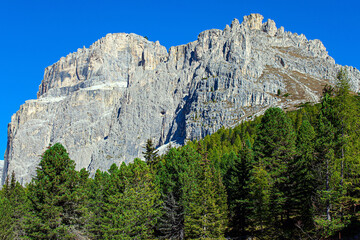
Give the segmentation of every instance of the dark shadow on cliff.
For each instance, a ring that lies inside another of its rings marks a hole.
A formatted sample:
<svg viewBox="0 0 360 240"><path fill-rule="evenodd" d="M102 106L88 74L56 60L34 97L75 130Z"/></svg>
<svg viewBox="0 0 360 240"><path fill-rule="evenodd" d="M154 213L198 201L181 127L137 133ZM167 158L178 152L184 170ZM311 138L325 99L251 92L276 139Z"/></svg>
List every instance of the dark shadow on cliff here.
<svg viewBox="0 0 360 240"><path fill-rule="evenodd" d="M183 107L182 108L180 103L175 112L176 116L172 123L166 138L165 144L170 143L168 142L172 141L178 144L182 145L185 143L186 131L186 116L189 112L190 111L190 107L193 101L193 99L188 96L186 96L182 99L185 103ZM173 132L175 127L176 127L176 129L174 133Z"/></svg>

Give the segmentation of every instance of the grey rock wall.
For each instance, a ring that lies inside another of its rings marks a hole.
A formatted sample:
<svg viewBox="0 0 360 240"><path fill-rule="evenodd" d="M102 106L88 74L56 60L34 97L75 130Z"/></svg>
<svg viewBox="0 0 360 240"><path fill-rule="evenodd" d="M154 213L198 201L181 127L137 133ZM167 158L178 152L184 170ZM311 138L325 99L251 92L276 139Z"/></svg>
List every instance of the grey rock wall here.
<svg viewBox="0 0 360 240"><path fill-rule="evenodd" d="M2 176L3 171L4 161L2 160L0 160L0 176Z"/></svg>
<svg viewBox="0 0 360 240"><path fill-rule="evenodd" d="M29 182L35 171L41 155L49 144L60 142L68 149L71 158L75 160L78 169L87 168L92 174L98 169L107 170L111 164L131 161L136 157L141 157L147 139L151 138L160 146L169 143L182 144L188 140L201 138L216 131L222 126L230 127L264 112L270 106L278 106L292 110L298 103L319 101L322 87L326 84L334 84L337 73L341 67L328 54L320 40L309 40L302 34L286 32L283 27L277 28L274 21L268 20L263 23L263 17L257 13L245 16L241 25L237 19L223 30L214 29L201 32L196 41L183 45L172 47L168 51L157 42L151 42L138 35L121 33L109 34L92 45L62 58L56 63L45 69L44 78L40 85L36 100L27 100L13 116L8 127L8 145L5 154L3 181L8 173L14 170L18 179L23 183ZM353 91L359 91L360 73L356 68L347 67ZM289 97L277 96L278 88L283 94L288 93Z"/></svg>

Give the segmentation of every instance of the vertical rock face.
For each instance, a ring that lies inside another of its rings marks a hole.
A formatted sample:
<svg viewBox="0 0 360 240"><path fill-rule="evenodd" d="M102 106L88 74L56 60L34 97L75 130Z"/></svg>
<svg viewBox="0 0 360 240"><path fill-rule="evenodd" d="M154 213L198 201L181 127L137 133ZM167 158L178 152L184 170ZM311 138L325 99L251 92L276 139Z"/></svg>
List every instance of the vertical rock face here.
<svg viewBox="0 0 360 240"><path fill-rule="evenodd" d="M262 112L270 106L277 106L291 108L302 102L318 102L324 84L334 84L337 72L341 68L328 54L320 40L307 40L305 36L285 32L283 27L277 28L274 21L268 19L264 24L262 15L252 14L245 17L241 24L236 19L223 30L208 30L199 34L197 41L169 48L169 52L157 42L153 43L140 36L133 34L110 34L96 42L88 49L84 48L63 58L45 70L44 78L40 85L36 100L26 101L12 118L8 128L8 142L5 158L3 181L9 172L14 170L18 179L24 183L29 182L35 171L41 155L49 144L60 142L68 149L71 158L75 160L78 169L87 168L93 174L98 168L107 170L112 163L128 162L141 155L147 139L152 138L159 146L171 142L182 144L187 140L203 137L216 131L222 126L229 127ZM351 67L347 67L353 91L359 91L360 71ZM277 96L278 88L283 94L288 93L289 97Z"/></svg>
<svg viewBox="0 0 360 240"><path fill-rule="evenodd" d="M2 160L0 160L0 176L2 176L3 171L4 161Z"/></svg>
<svg viewBox="0 0 360 240"><path fill-rule="evenodd" d="M259 14L251 14L247 16L244 16L243 19L243 24L248 26L249 29L254 30L260 30L262 27L263 16Z"/></svg>

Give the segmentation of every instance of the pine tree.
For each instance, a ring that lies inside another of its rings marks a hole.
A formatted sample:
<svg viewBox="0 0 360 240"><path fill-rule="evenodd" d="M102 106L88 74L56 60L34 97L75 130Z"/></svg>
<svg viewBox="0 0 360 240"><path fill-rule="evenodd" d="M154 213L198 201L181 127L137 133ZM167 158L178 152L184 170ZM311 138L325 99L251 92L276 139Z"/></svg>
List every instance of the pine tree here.
<svg viewBox="0 0 360 240"><path fill-rule="evenodd" d="M334 100L335 115L337 131L337 152L336 156L338 169L340 169L340 185L345 189L347 197L343 199L342 203L343 207L342 211L346 212L350 210L346 205L353 205L355 199L351 200L351 194L353 187L348 187L359 182L360 160L360 110L357 104L357 99L351 94L350 89L348 74L345 69L341 69L338 74L337 78L336 93L335 91L336 96Z"/></svg>
<svg viewBox="0 0 360 240"><path fill-rule="evenodd" d="M25 190L16 180L14 171L11 175L11 182L7 177L6 183L3 188L0 192L0 239L19 239L24 237L24 216L27 211L27 202Z"/></svg>
<svg viewBox="0 0 360 240"><path fill-rule="evenodd" d="M135 159L134 162L128 165L122 164L117 174L112 167L111 175L118 174L119 181L123 181L123 189L108 196L108 210L106 216L111 221L105 233L105 238L116 239L148 239L154 237L154 229L160 214L159 208L161 203L159 189L155 182L154 177L148 165L139 159Z"/></svg>
<svg viewBox="0 0 360 240"><path fill-rule="evenodd" d="M356 99L350 92L349 80L346 71L342 69L338 74L337 79L337 84L335 88L326 87L323 92L323 96L319 118L319 135L317 147L318 153L318 161L325 174L323 178L323 187L319 189L319 197L322 201L318 208L318 214L316 221L319 231L325 236L329 236L342 229L348 224L354 209L353 206L358 201L357 197L353 198L356 194L354 190L353 184L359 182L360 159L359 150L360 146L359 141L359 125L358 120L360 116L359 108L356 104ZM326 219L322 218L320 212L326 210Z"/></svg>
<svg viewBox="0 0 360 240"><path fill-rule="evenodd" d="M271 212L272 208L270 200L271 190L271 184L272 180L269 173L265 169L260 163L259 165L254 167L252 171L249 183L250 194L250 201L249 205L251 213L248 217L250 222L249 227L251 233L256 236L262 239L273 239L270 232L271 224Z"/></svg>
<svg viewBox="0 0 360 240"><path fill-rule="evenodd" d="M11 203L8 198L4 196L3 191L2 191L0 195L0 239L12 239L12 225L13 227L12 212Z"/></svg>
<svg viewBox="0 0 360 240"><path fill-rule="evenodd" d="M326 86L323 91L323 99L322 97L321 107L318 119L318 135L316 143L317 159L317 165L318 175L321 181L317 190L318 199L316 207L316 212L315 221L318 233L322 236L328 237L344 227L344 225L338 215L334 213L334 209L338 204L340 197L341 188L338 176L340 176L339 171L336 170L336 147L337 143L336 138L337 133L336 124L336 120L334 104L334 90L331 86Z"/></svg>
<svg viewBox="0 0 360 240"><path fill-rule="evenodd" d="M297 155L292 164L293 169L293 174L290 178L290 182L293 183L291 196L293 205L294 216L298 219L296 225L300 231L310 230L314 227L313 218L314 211L313 206L313 200L316 194L316 188L318 184L316 176L315 153L315 137L316 139L315 130L307 119L302 121L297 137Z"/></svg>
<svg viewBox="0 0 360 240"><path fill-rule="evenodd" d="M159 180L164 201L162 212L163 212L160 222L160 230L163 236L172 236L176 238L175 236L179 236L180 239L185 237L184 221L186 201L186 197L185 192L187 188L186 185L190 179L189 174L192 176L197 174L192 175L189 173L197 167L198 155L190 146L185 146L179 149L173 148L165 155L163 160L160 164L160 167L157 173ZM169 218L176 218L170 221Z"/></svg>
<svg viewBox="0 0 360 240"><path fill-rule="evenodd" d="M234 236L245 235L249 224L250 206L250 190L248 185L250 180L253 157L250 140L247 139L242 150L240 150L240 157L236 156L235 153L231 152L229 158L233 159L233 163L230 167L227 172L224 176L224 184L226 187L228 198L228 202L230 213L230 235Z"/></svg>
<svg viewBox="0 0 360 240"><path fill-rule="evenodd" d="M26 232L28 237L35 239L69 239L79 234L80 225L79 221L83 214L80 206L82 202L77 195L77 185L79 181L78 175L75 169L75 163L69 157L65 149L61 144L57 143L46 150L43 155L37 170L37 175L29 185L28 190L30 205L29 215L26 224Z"/></svg>
<svg viewBox="0 0 360 240"><path fill-rule="evenodd" d="M228 212L227 205L227 198L225 188L222 182L221 174L212 166L203 149L201 149L197 164L198 164L197 168L189 170L186 175L183 175L184 179L184 188L183 202L185 210L184 222L185 230L185 238L223 238L227 225L227 216Z"/></svg>
<svg viewBox="0 0 360 240"><path fill-rule="evenodd" d="M334 100L335 111L334 122L335 127L337 127L338 132L336 136L337 138L337 148L338 150L336 156L339 160L340 174L340 183L343 187L344 183L344 171L346 171L344 168L347 161L347 155L346 151L348 145L351 140L351 133L353 121L354 114L353 109L353 103L350 94L350 88L349 84L346 70L342 69L338 72L337 81L336 97Z"/></svg>
<svg viewBox="0 0 360 240"><path fill-rule="evenodd" d="M90 179L88 182L89 193L88 197L89 221L86 225L87 232L90 232L90 236L95 239L104 239L107 228L110 224L110 220L106 216L106 212L108 211L107 204L108 203L107 194L109 194L109 186L110 178L108 173L97 170L94 179Z"/></svg>
<svg viewBox="0 0 360 240"><path fill-rule="evenodd" d="M155 147L153 143L152 139L148 139L145 148L146 152L143 152L146 163L150 165L152 167L158 163L159 159L158 152Z"/></svg>
<svg viewBox="0 0 360 240"><path fill-rule="evenodd" d="M172 192L168 194L166 199L163 203L163 215L160 220L160 231L162 234L162 238L167 239L175 239L180 240L184 239L184 210L182 205L175 198L173 193Z"/></svg>
<svg viewBox="0 0 360 240"><path fill-rule="evenodd" d="M74 196L77 200L77 211L78 213L75 230L75 234L77 237L81 237L90 236L90 232L89 232L87 227L89 224L91 220L91 213L89 209L89 204L90 200L89 198L91 190L90 189L90 179L89 177L90 173L84 168L82 168L78 173L77 171L78 179L78 183L77 183Z"/></svg>
<svg viewBox="0 0 360 240"><path fill-rule="evenodd" d="M295 144L296 136L291 121L281 109L277 108L269 108L265 113L258 128L257 138L256 139L254 145L255 158L258 163L258 168L263 166L265 171L269 173L272 182L270 182L271 188L270 203L272 206L272 221L273 233L280 238L286 238L289 230L292 228L292 224L290 216L292 211L291 206L293 205L290 198L289 198L291 190L289 179L292 174L290 164L292 163L296 153Z"/></svg>

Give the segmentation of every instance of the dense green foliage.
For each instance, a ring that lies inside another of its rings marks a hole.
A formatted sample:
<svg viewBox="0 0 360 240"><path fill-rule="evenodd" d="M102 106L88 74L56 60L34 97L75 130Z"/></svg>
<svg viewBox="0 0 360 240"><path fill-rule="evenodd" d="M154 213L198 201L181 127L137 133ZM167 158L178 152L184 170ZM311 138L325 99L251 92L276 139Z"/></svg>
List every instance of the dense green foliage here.
<svg viewBox="0 0 360 240"><path fill-rule="evenodd" d="M18 239L25 236L24 231L24 216L27 211L26 207L28 206L27 201L25 189L16 181L14 172L13 172L10 181L8 177L6 183L0 193L0 239Z"/></svg>
<svg viewBox="0 0 360 240"><path fill-rule="evenodd" d="M166 154L159 156L152 141L148 140L143 154L146 161L136 159L130 164L112 165L107 172L97 171L92 179L86 169L76 171L74 162L70 159L64 147L58 143L50 147L43 155L33 181L24 187L17 183L14 174L8 179L0 192L0 239L200 239L222 239L226 237L237 239L252 237L259 239L322 239L348 232L359 223L360 209L360 96L350 93L346 72L339 71L338 83L334 88L325 86L321 103L315 105L307 104L299 106L298 110L286 113L278 108L269 108L263 116L229 129L222 128L214 134L199 141L190 141L183 147L169 148Z"/></svg>
<svg viewBox="0 0 360 240"><path fill-rule="evenodd" d="M25 222L25 231L27 236L34 239L73 239L80 231L83 225L84 205L84 200L81 187L79 174L75 169L75 163L69 157L65 149L62 145L58 143L51 147L42 155L42 159L37 170L37 175L27 187L29 203L28 208L28 215Z"/></svg>

